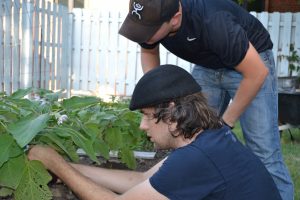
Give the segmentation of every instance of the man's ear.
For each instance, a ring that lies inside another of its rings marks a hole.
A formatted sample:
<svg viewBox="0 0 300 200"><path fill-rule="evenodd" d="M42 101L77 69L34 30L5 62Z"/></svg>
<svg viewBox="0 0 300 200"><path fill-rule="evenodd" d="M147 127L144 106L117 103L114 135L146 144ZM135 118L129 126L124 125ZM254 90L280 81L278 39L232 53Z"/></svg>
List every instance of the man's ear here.
<svg viewBox="0 0 300 200"><path fill-rule="evenodd" d="M176 26L180 25L181 22L182 12L179 11L171 18L170 23L173 27L178 27Z"/></svg>

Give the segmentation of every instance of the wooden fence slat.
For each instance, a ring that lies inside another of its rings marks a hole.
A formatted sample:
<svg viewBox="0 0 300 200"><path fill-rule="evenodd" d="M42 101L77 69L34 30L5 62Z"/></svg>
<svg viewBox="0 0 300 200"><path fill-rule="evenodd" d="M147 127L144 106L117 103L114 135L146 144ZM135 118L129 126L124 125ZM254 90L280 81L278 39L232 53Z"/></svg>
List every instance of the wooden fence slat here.
<svg viewBox="0 0 300 200"><path fill-rule="evenodd" d="M107 56L109 51L108 47L109 31L109 12L103 12L101 13L100 24L100 33L99 37L100 43L99 49L100 53L99 58L99 76L98 80L99 84L99 94L107 94L108 87L107 86L108 81L107 80L107 74L108 58Z"/></svg>
<svg viewBox="0 0 300 200"><path fill-rule="evenodd" d="M40 65L41 76L40 83L40 87L42 88L46 88L46 60L45 62L46 54L46 50L45 46L46 40L46 33L45 29L46 25L44 24L46 23L45 18L46 12L45 5L45 0L40 0L42 1L41 4L40 13L41 11L41 33L40 52L40 58L41 56Z"/></svg>
<svg viewBox="0 0 300 200"><path fill-rule="evenodd" d="M40 21L40 12L38 4L39 4L39 0L35 6L35 7L33 15L34 19L33 34L33 73L33 87L38 88L40 87L40 70L39 66L40 62L39 50L40 50L39 46L40 38L40 29L39 25Z"/></svg>
<svg viewBox="0 0 300 200"><path fill-rule="evenodd" d="M269 29L269 16L267 15L270 15L266 12L262 12L258 14L258 18L259 20L268 31Z"/></svg>
<svg viewBox="0 0 300 200"><path fill-rule="evenodd" d="M56 53L56 76L54 80L56 84L56 90L57 90L63 87L61 86L62 74L62 55L61 57L62 49L62 16L63 10L61 6L58 6L57 19L57 40L55 43L57 47L56 48L57 52Z"/></svg>
<svg viewBox="0 0 300 200"><path fill-rule="evenodd" d="M33 51L32 44L32 4L26 0L23 0L22 7L22 34L21 55L21 61L20 76L21 82L20 87L23 88L27 88L31 86L32 80L32 49Z"/></svg>
<svg viewBox="0 0 300 200"><path fill-rule="evenodd" d="M133 91L136 83L137 77L137 64L138 60L137 56L138 46L137 44L124 38L122 38L122 40L127 42L127 47L128 45L127 52L127 62L122 65L122 66L126 68L126 91L124 95L127 96L127 94L132 94Z"/></svg>
<svg viewBox="0 0 300 200"><path fill-rule="evenodd" d="M11 93L11 76L12 58L11 49L12 45L11 30L11 24L12 14L11 16L12 10L12 2L10 1L5 1L5 23L4 42L4 84L4 88L7 93Z"/></svg>
<svg viewBox="0 0 300 200"><path fill-rule="evenodd" d="M73 60L72 65L72 76L73 74L72 81L73 89L75 90L79 90L80 88L80 71L81 43L81 33L82 29L81 25L82 17L82 13L81 9L73 9L74 19L74 24L73 22L74 28L74 40L72 40L72 48L73 52L72 56Z"/></svg>
<svg viewBox="0 0 300 200"><path fill-rule="evenodd" d="M68 25L66 27L65 25L66 29L64 32L66 32L67 38L64 39L66 40L64 44L65 45L67 46L63 49L65 49L66 55L64 58L65 58L66 62L65 70L67 79L65 82L66 83L67 95L69 98L71 95L72 86L71 88L72 78L72 51L73 27L73 15L71 14L69 15L67 11L66 18L66 21ZM67 10L67 8L65 9Z"/></svg>
<svg viewBox="0 0 300 200"><path fill-rule="evenodd" d="M67 53L72 50L71 49L69 45L69 40L73 37L70 35L69 34L69 23L72 23L72 20L69 21L69 16L68 11L66 7L62 7L63 10L62 11L63 14L62 19L62 26L61 30L62 34L61 58L61 89L69 90L68 89L68 81L70 77L69 76L69 72L68 68L70 67L68 61L71 56Z"/></svg>
<svg viewBox="0 0 300 200"><path fill-rule="evenodd" d="M4 52L4 40L3 42L4 34L4 25L3 23L5 16L4 12L5 14L4 7L5 9L4 2L3 0L0 4L0 52ZM3 84L4 78L4 73L3 75L4 69L4 57L2 53L0 53L0 84L1 91L4 91L4 82Z"/></svg>
<svg viewBox="0 0 300 200"><path fill-rule="evenodd" d="M298 55L300 56L300 13L296 13L294 14L295 18L295 29L294 44L295 50L296 50Z"/></svg>
<svg viewBox="0 0 300 200"><path fill-rule="evenodd" d="M14 0L13 9L13 26L12 24L13 30L12 50L13 55L12 56L12 92L15 92L19 87L20 89L20 40L19 36L20 30L19 31L20 15L20 8L21 10L20 1L18 0Z"/></svg>
<svg viewBox="0 0 300 200"><path fill-rule="evenodd" d="M108 65L107 70L108 68L107 77L108 83L109 89L108 87L109 90L107 94L112 95L116 94L116 89L117 81L116 83L117 67L117 38L118 34L114 34L118 32L118 13L115 11L110 11L109 22L109 41L108 39L109 46L108 44L109 50L108 61Z"/></svg>
<svg viewBox="0 0 300 200"><path fill-rule="evenodd" d="M118 34L117 33L116 59L117 57L116 64L116 84L115 89L116 87L116 92L114 92L118 95L124 96L125 95L126 85L126 68L124 64L126 63L127 57L126 59L127 53L122 49L127 49L127 42L124 40L122 40L122 36ZM118 30L122 21L121 19L124 17L121 12L117 12L116 15L116 16L118 20L116 21L115 28Z"/></svg>
<svg viewBox="0 0 300 200"><path fill-rule="evenodd" d="M280 21L280 14L279 12L275 12L275 13L270 14L271 23L271 27L269 31L270 32L270 36L273 43L273 50L274 56L275 66L277 66L278 58L278 48L279 44L278 43L279 39ZM277 73L278 71L278 66L277 68Z"/></svg>
<svg viewBox="0 0 300 200"><path fill-rule="evenodd" d="M88 69L89 75L88 73L89 81L89 85L88 89L94 91L98 90L97 89L97 79L98 73L99 73L97 68L99 67L99 50L98 52L99 46L99 28L100 28L98 24L99 22L99 12L97 12L93 11L91 15L91 24L90 22L91 28L91 39L89 42L90 50L89 59L90 67L88 67Z"/></svg>
<svg viewBox="0 0 300 200"><path fill-rule="evenodd" d="M122 36L118 34L114 34L116 35L114 52L115 56L115 94L123 96L125 91L126 75L126 70L124 64L126 61L126 51L122 50L124 49L122 48L126 46L126 41L122 40ZM117 19L113 25L112 33L116 31L117 33L119 29L123 20L120 20L123 14L118 11L117 11L115 12L114 13L114 17Z"/></svg>
<svg viewBox="0 0 300 200"><path fill-rule="evenodd" d="M90 45L89 47L91 36L90 28L91 26L91 20L90 22L91 17L91 13L86 11L87 10L82 10L82 34L81 53L80 72L80 78L81 82L80 89L85 91L89 90L88 85L89 87L89 72L90 68L86 66L89 66L89 51Z"/></svg>
<svg viewBox="0 0 300 200"><path fill-rule="evenodd" d="M51 9L52 7L50 2L47 2L46 14L47 14L46 22L47 26L45 27L46 29L45 33L46 37L46 45L45 49L46 53L45 66L45 87L46 89L50 89L52 87L49 85L50 79L50 73L51 75L50 66L50 48L51 50L50 44L51 26L51 13L52 13Z"/></svg>
<svg viewBox="0 0 300 200"><path fill-rule="evenodd" d="M51 90L55 90L56 88L55 82L56 74L57 61L56 58L57 58L56 51L57 53L56 49L57 49L55 44L56 44L57 18L57 4L52 4L52 13L51 30L51 64L50 71L51 75L50 78L51 82L51 86L50 88Z"/></svg>
<svg viewBox="0 0 300 200"><path fill-rule="evenodd" d="M280 59L278 63L279 69L279 74L283 76L287 76L288 74L288 68L289 62L288 64L287 55L288 57L290 53L291 35L291 31L292 17L292 13L283 13L285 14L281 14L282 24L281 22L282 28L282 29L280 33L280 37L279 41L280 41L279 49L281 49Z"/></svg>

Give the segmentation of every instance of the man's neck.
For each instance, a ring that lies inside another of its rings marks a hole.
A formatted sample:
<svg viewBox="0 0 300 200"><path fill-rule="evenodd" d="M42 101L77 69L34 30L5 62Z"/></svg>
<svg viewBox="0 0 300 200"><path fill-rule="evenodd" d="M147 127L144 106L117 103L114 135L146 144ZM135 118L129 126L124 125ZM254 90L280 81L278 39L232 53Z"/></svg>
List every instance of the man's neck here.
<svg viewBox="0 0 300 200"><path fill-rule="evenodd" d="M194 134L192 138L184 138L184 136L182 135L178 137L178 142L176 146L178 146L175 148L178 148L188 145L194 141L198 135L202 133L203 131L204 130L200 130L200 131L195 134Z"/></svg>

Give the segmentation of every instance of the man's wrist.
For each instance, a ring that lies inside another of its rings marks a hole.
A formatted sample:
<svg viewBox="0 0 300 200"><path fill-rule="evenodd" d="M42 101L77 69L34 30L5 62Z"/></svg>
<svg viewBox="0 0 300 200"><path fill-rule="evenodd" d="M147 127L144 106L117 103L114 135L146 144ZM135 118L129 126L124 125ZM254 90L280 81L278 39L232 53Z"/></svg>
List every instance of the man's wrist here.
<svg viewBox="0 0 300 200"><path fill-rule="evenodd" d="M231 129L235 128L234 127L234 125L229 125L229 124L225 122L226 121L222 119L223 124L230 128Z"/></svg>

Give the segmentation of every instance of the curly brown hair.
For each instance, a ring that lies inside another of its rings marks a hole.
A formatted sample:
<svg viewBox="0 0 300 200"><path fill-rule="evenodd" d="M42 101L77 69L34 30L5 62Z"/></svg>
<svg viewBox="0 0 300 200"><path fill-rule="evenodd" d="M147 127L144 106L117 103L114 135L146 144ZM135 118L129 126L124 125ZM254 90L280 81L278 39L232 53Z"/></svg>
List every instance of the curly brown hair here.
<svg viewBox="0 0 300 200"><path fill-rule="evenodd" d="M222 121L214 110L208 106L206 99L201 92L193 94L187 96L178 98L171 101L162 103L154 106L154 112L153 117L157 119L156 124L161 120L165 123L169 124L177 122L177 126L175 130L171 131L171 133L175 138L182 134L186 138L191 138L197 133L202 130L213 129L217 129L222 127Z"/></svg>

